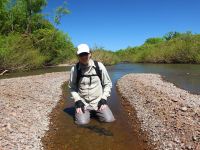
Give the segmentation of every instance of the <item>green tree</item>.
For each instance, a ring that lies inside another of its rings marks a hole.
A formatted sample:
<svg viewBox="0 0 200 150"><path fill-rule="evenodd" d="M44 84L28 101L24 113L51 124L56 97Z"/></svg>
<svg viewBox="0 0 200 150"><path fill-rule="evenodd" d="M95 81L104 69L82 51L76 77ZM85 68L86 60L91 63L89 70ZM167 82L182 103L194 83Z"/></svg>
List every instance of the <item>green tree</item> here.
<svg viewBox="0 0 200 150"><path fill-rule="evenodd" d="M169 32L163 36L164 39L168 41L174 38L176 38L182 35L181 34L181 33L174 31L176 32Z"/></svg>
<svg viewBox="0 0 200 150"><path fill-rule="evenodd" d="M65 2L64 1L63 5L58 7L55 12L54 21L55 25L59 25L61 22L61 18L65 15L70 13L70 12L67 8L67 3Z"/></svg>
<svg viewBox="0 0 200 150"><path fill-rule="evenodd" d="M68 35L60 31L48 20L43 16L42 10L47 4L47 0L1 0L0 3L0 69L7 69L12 70L17 69L29 69L41 67L47 65L51 65L66 62L74 57L75 50L70 38ZM59 25L62 17L70 12L66 7L65 2L64 5L57 8L55 14L55 25Z"/></svg>
<svg viewBox="0 0 200 150"><path fill-rule="evenodd" d="M165 40L162 38L148 38L145 42L144 44L157 44L163 42Z"/></svg>
<svg viewBox="0 0 200 150"><path fill-rule="evenodd" d="M8 1L6 0L1 0L0 3L0 32L1 34L5 25L6 18L7 14L6 9L6 5Z"/></svg>
<svg viewBox="0 0 200 150"><path fill-rule="evenodd" d="M41 12L44 6L46 6L47 3L46 0L21 0L24 1L25 6L26 18L27 22L26 20L26 33L31 33L32 31L32 20L34 16L35 15L36 15Z"/></svg>

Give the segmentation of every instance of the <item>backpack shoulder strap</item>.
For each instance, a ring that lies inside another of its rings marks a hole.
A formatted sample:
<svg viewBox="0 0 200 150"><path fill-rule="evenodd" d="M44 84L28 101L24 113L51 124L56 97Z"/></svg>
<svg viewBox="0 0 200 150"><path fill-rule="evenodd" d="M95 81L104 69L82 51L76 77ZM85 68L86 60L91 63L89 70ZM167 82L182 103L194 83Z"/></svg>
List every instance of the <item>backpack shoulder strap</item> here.
<svg viewBox="0 0 200 150"><path fill-rule="evenodd" d="M81 77L81 69L79 69L79 61L76 65L76 71L77 73L76 84L78 88L78 84Z"/></svg>
<svg viewBox="0 0 200 150"><path fill-rule="evenodd" d="M96 67L95 66L95 70L101 82L102 85L102 74L99 67L98 61L94 60L94 63Z"/></svg>

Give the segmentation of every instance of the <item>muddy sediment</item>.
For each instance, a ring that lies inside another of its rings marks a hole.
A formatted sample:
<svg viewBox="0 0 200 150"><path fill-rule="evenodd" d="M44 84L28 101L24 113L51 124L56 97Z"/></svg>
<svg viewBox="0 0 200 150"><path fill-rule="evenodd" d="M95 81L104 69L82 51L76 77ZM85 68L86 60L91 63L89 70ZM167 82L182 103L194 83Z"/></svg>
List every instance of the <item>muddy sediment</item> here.
<svg viewBox="0 0 200 150"><path fill-rule="evenodd" d="M29 76L25 77L21 77L6 79L1 79L0 82L0 118L0 149L6 150L9 149L43 149L41 139L49 128L50 120L49 115L52 110L57 104L62 94L61 86L63 82L67 81L69 78L69 72L56 72L54 73L48 73L40 75Z"/></svg>
<svg viewBox="0 0 200 150"><path fill-rule="evenodd" d="M122 98L122 102L126 107L132 106L133 109L127 109L130 117L135 118L141 126L141 130L147 137L147 142L151 145L155 146L155 149L171 150L178 149L176 150L187 149L199 150L200 148L200 95L192 94L184 90L177 87L173 84L165 81L160 75L156 74L127 74L117 81L117 87L120 93Z"/></svg>

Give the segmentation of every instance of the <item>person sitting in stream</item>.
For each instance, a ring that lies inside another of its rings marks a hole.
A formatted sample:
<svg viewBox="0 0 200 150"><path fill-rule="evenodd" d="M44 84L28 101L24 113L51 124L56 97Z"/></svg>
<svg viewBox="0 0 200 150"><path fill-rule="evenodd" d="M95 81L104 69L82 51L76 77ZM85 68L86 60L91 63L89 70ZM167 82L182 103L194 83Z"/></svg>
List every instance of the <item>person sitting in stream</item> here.
<svg viewBox="0 0 200 150"><path fill-rule="evenodd" d="M110 95L111 90L112 86L112 83L105 66L100 62L95 61L91 57L91 52L89 46L86 44L80 44L79 46L78 44L77 56L79 60L79 61L76 65L72 66L70 74L70 79L68 85L71 95L75 102L75 123L79 125L88 124L90 120L90 117L91 111L94 111L99 120L103 122L112 122L116 120L114 116L107 103L107 99Z"/></svg>

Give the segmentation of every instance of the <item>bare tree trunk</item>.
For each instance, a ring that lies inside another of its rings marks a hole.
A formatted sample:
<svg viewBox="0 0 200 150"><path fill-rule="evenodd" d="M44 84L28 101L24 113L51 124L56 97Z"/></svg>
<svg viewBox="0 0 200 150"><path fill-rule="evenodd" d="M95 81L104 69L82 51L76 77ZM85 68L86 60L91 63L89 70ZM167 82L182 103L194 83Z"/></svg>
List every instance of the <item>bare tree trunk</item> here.
<svg viewBox="0 0 200 150"><path fill-rule="evenodd" d="M27 0L27 26L26 31L27 35L29 33L31 33L31 26L32 12L31 7L32 3L32 0Z"/></svg>
<svg viewBox="0 0 200 150"><path fill-rule="evenodd" d="M6 73L7 71L8 73L8 70L4 70L1 74L0 72L0 75L2 75Z"/></svg>

